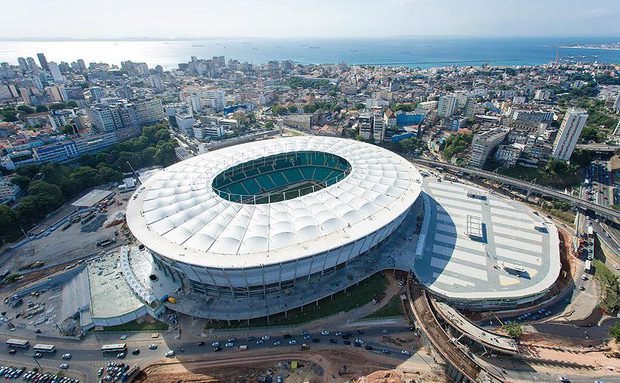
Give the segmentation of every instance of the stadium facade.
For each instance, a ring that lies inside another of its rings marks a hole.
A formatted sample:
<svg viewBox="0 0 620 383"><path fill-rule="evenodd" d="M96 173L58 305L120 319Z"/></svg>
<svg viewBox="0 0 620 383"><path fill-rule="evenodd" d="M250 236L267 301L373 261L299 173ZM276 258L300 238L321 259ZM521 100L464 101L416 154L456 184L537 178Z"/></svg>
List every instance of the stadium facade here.
<svg viewBox="0 0 620 383"><path fill-rule="evenodd" d="M345 271L360 258L391 235L403 221L421 193L421 176L412 164L394 153L370 144L338 138L305 136L253 142L210 152L178 163L158 173L149 179L134 193L127 207L127 223L134 236L151 252L155 267L181 283L192 295L201 297L206 302L217 300L260 300L270 295L287 294L310 281L316 285ZM283 305L289 309L312 302L303 298Z"/></svg>

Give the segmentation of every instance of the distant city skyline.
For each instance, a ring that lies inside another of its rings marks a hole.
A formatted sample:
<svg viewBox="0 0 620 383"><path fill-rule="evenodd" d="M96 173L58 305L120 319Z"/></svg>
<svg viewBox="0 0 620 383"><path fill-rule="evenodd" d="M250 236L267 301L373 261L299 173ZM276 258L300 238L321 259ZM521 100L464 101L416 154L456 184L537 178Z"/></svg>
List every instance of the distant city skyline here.
<svg viewBox="0 0 620 383"><path fill-rule="evenodd" d="M620 4L614 0L581 1L577 0L522 1L508 0L499 2L491 0L475 0L469 1L447 0L440 2L425 0L345 0L339 1L317 0L311 1L261 0L253 1L231 0L224 2L188 0L178 7L165 0L137 1L108 0L104 3L91 1L56 0L25 2L18 0L5 0L2 9L6 17L0 27L1 39L196 39L228 37L233 38L335 38L417 36L491 36L495 37L574 36L620 36Z"/></svg>

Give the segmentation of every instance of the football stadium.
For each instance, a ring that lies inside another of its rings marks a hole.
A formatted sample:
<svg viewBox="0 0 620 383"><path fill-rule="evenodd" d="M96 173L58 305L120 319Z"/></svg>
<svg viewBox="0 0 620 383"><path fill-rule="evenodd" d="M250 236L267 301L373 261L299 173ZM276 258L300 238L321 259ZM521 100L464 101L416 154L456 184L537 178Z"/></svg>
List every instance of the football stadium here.
<svg viewBox="0 0 620 383"><path fill-rule="evenodd" d="M258 317L302 306L346 288L375 273L377 268L368 267L366 276L359 264L372 264L363 256L393 233L404 220L421 193L421 176L413 165L393 152L363 142L329 137L292 137L248 143L211 152L177 163L151 177L135 192L129 202L126 215L129 228L150 254L154 270L160 270L191 291L174 308L180 311L201 312L200 316L234 319ZM244 302L245 315L232 307L230 302ZM222 314L228 308L234 312ZM315 295L308 286L314 286Z"/></svg>

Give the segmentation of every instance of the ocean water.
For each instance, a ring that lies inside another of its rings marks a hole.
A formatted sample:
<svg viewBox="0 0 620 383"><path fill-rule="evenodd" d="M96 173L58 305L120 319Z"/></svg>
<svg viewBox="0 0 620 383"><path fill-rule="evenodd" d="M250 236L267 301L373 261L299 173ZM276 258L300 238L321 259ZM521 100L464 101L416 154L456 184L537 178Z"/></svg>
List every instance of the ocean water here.
<svg viewBox="0 0 620 383"><path fill-rule="evenodd" d="M0 61L16 64L18 57L36 57L36 53L43 52L49 61L74 61L80 57L87 62L105 62L115 64L128 60L148 63L151 67L158 64L167 69L175 68L179 63L190 61L191 56L206 58L222 55L226 57L257 64L264 63L270 60L291 60L303 64L340 63L418 67L423 68L453 65L463 66L488 64L517 66L543 64L555 60L557 54L559 58L610 63L620 63L620 50L583 49L565 48L561 46L620 42L620 37L574 38L476 38L402 37L400 38L350 39L225 39L151 41L0 41Z"/></svg>

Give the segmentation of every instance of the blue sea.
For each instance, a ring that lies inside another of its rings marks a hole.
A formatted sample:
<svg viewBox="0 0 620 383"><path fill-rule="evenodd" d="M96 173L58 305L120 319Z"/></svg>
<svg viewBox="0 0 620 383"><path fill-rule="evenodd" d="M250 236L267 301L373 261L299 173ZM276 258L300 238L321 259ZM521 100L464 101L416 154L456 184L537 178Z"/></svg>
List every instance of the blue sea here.
<svg viewBox="0 0 620 383"><path fill-rule="evenodd" d="M206 58L224 55L227 60L231 58L256 64L265 63L271 60L291 60L303 64L340 63L418 67L423 68L452 65L467 66L478 66L484 64L505 66L534 65L549 63L557 58L584 61L594 61L608 63L620 63L620 50L562 48L567 45L582 45L620 42L620 37L572 38L478 38L456 37L397 37L391 38L361 39L223 39L153 41L149 40L85 41L0 41L0 61L16 64L18 57L36 57L36 53L43 52L49 61L74 61L80 57L87 62L104 62L117 64L125 60L147 62L151 67L158 64L167 69L175 68L180 63L189 61L191 57Z"/></svg>

